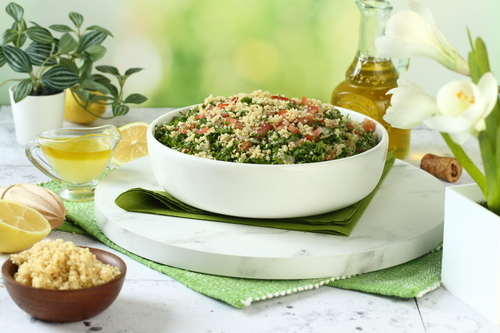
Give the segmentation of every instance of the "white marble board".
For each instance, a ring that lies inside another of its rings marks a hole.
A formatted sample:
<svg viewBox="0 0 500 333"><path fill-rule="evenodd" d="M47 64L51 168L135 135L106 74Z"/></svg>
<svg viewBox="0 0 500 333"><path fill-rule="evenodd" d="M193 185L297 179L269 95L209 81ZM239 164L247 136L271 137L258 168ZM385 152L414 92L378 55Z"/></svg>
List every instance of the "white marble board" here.
<svg viewBox="0 0 500 333"><path fill-rule="evenodd" d="M440 181L427 173L398 159L350 236L346 237L266 228L128 212L121 209L113 202L119 194L131 188L138 187L161 191L151 172L149 157L143 157L113 170L96 188L95 202L97 223L105 235L118 245L142 257L164 264L197 272L234 277L264 279L297 279L345 276L373 271L404 263L427 253L442 242L444 193L444 186Z"/></svg>

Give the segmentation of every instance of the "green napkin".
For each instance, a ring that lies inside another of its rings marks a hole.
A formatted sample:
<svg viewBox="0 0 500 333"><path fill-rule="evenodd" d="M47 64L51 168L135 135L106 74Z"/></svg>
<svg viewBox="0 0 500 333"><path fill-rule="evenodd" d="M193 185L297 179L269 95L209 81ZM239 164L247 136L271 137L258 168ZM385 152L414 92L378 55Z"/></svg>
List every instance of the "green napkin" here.
<svg viewBox="0 0 500 333"><path fill-rule="evenodd" d="M286 219L257 219L243 218L217 214L204 211L188 205L178 200L167 192L163 191L156 191L139 188L132 188L121 194L117 198L115 202L118 206L125 210L133 212L146 213L220 222L233 223L255 226L308 232L323 233L345 236L349 236L358 221L378 189L380 185L394 163L395 159L392 154L388 154L382 176L377 186L367 197L348 207L339 210L324 214L300 218Z"/></svg>

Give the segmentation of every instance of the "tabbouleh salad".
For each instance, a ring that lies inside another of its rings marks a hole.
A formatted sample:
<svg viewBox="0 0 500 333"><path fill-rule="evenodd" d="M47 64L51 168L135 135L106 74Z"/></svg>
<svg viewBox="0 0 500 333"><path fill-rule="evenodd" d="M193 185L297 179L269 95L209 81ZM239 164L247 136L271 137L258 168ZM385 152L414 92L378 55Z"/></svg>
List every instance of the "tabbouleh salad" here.
<svg viewBox="0 0 500 333"><path fill-rule="evenodd" d="M322 103L318 100L306 98L288 98L281 95L272 95L268 92L258 90L251 93L241 93L228 97L207 97L202 104L192 107L187 113L173 118L171 122L156 126L154 136L161 143L170 148L186 154L222 161L259 164L292 164L320 162L348 157L368 150L377 145L378 139L374 122L366 118L362 123L350 119L330 104Z"/></svg>

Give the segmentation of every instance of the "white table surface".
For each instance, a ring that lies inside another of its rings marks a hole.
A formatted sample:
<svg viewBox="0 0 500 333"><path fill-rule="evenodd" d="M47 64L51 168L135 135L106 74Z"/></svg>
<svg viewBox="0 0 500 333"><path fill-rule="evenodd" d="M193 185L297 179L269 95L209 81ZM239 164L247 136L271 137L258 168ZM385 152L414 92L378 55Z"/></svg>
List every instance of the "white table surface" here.
<svg viewBox="0 0 500 333"><path fill-rule="evenodd" d="M325 287L258 302L244 309L238 309L193 291L170 277L144 266L122 254L108 248L91 237L53 231L47 238L52 239L61 238L79 245L106 249L119 255L128 265L127 279L117 300L101 314L84 321L63 324L44 322L33 318L17 307L8 294L0 277L0 329L1 333L22 332L190 332L223 333L292 332L388 332L435 333L458 332L500 332L500 327L492 324L442 287L419 298L403 299ZM11 110L9 106L1 106L0 111L0 187L23 182L37 183L47 181L47 177L30 164L24 154L24 147L16 142ZM411 153L405 160L418 167L420 159L426 153L450 156L450 152L438 134L422 127L412 130ZM168 110L157 108L139 108L131 111L128 115L110 120L98 120L92 124L112 123L118 126L134 121L151 121ZM472 151L472 158L477 161L479 157L476 143L472 140L466 144ZM463 184L473 182L465 172L456 184ZM0 253L0 263L8 259L8 255ZM65 126L75 126L65 122Z"/></svg>

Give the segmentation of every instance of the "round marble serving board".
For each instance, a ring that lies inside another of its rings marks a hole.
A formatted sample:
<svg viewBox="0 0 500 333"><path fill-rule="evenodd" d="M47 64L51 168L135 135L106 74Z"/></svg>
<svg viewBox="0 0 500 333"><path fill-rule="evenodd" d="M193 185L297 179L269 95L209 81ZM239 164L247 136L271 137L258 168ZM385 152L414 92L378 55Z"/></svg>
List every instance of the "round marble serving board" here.
<svg viewBox="0 0 500 333"><path fill-rule="evenodd" d="M161 190L152 173L149 157L143 157L113 170L97 186L95 197L96 220L103 233L118 245L142 257L167 265L197 272L234 277L262 279L291 279L322 278L353 275L382 269L410 261L430 251L443 241L444 184L429 174L398 159L349 237L281 230L277 229L128 212L121 209L114 202L119 194L131 188L138 187L155 190Z"/></svg>

